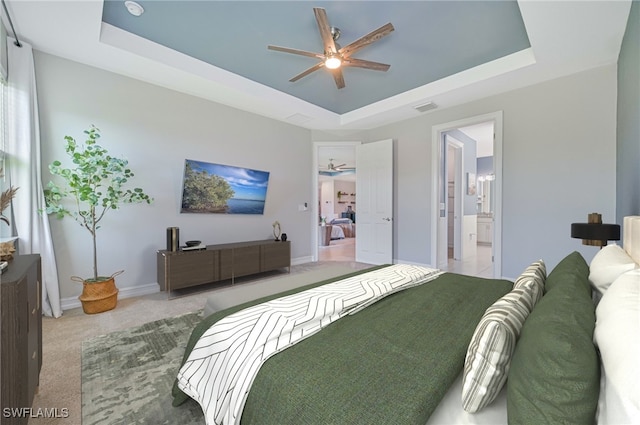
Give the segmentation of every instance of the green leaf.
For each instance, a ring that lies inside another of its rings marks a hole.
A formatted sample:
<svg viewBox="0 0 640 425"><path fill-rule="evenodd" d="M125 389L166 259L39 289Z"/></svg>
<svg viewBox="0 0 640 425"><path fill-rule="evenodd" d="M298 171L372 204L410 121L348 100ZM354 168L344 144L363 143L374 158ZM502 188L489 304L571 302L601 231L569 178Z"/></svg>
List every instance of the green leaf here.
<svg viewBox="0 0 640 425"><path fill-rule="evenodd" d="M95 143L101 136L99 129L93 125L83 133L87 136L84 145L78 144L72 136L64 136L65 150L73 165L68 168L63 167L62 162L55 159L48 167L52 175L58 176L67 184L62 188L50 181L45 192L45 210L47 214L55 214L59 219L67 215L75 219L82 227L86 228L95 240L95 230L99 228L98 223L104 216L106 211L118 209L120 204L145 202L150 203L152 199L139 188L131 189L122 188L134 174L127 166L129 162L125 159L111 157L106 148ZM74 211L67 210L64 205L65 199L70 199L68 205L76 207ZM97 274L97 267L94 263L94 270ZM104 209L97 212L96 208Z"/></svg>

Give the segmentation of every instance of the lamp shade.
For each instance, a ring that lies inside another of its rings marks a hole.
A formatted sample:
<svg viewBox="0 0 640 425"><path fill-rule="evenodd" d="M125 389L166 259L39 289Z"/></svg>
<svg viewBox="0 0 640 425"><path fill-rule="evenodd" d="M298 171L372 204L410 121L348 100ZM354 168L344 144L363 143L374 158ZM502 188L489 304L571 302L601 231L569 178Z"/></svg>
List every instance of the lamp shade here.
<svg viewBox="0 0 640 425"><path fill-rule="evenodd" d="M603 224L601 214L597 213L590 213L588 216L588 223L571 223L571 237L582 239L582 243L585 245L598 246L602 247L606 245L608 240L620 240L620 226L616 224Z"/></svg>
<svg viewBox="0 0 640 425"><path fill-rule="evenodd" d="M592 223L571 223L571 237L581 239L605 241L612 240L620 240L620 225L614 224Z"/></svg>

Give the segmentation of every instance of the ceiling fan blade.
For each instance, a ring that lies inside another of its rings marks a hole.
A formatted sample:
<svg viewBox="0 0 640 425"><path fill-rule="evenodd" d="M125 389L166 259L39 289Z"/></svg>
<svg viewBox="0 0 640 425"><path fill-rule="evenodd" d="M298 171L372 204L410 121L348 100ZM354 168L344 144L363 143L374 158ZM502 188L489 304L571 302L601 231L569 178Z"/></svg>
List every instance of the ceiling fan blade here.
<svg viewBox="0 0 640 425"><path fill-rule="evenodd" d="M324 59L325 57L323 54L315 53L296 49L278 46L270 45L266 47L271 50L279 51L289 53L300 55L317 58L320 59Z"/></svg>
<svg viewBox="0 0 640 425"><path fill-rule="evenodd" d="M315 65L311 67L299 74L293 77L288 81L293 82L294 82L302 78L323 67L324 66L324 62L320 62Z"/></svg>
<svg viewBox="0 0 640 425"><path fill-rule="evenodd" d="M347 57L352 54L359 50L391 33L395 29L391 23L388 23L360 38L346 46L340 49L339 53L345 57Z"/></svg>
<svg viewBox="0 0 640 425"><path fill-rule="evenodd" d="M387 71L390 67L390 65L377 62L375 62L359 59L353 58L350 58L343 60L342 65L345 66L356 67L370 69L380 71Z"/></svg>
<svg viewBox="0 0 640 425"><path fill-rule="evenodd" d="M343 74L340 68L336 68L338 69L329 69L333 76L337 87L339 89L341 89L345 87L345 83L344 79ZM321 64L324 65L324 63Z"/></svg>
<svg viewBox="0 0 640 425"><path fill-rule="evenodd" d="M332 54L337 54L337 49L331 31L326 12L324 8L313 8L316 19L321 37L323 42L325 54L331 53Z"/></svg>

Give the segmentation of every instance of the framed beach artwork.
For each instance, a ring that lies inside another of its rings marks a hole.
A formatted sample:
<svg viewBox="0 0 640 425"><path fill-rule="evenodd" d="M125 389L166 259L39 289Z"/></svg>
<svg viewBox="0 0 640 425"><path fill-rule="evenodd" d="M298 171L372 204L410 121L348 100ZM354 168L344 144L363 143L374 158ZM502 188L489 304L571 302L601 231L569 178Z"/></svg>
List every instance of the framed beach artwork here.
<svg viewBox="0 0 640 425"><path fill-rule="evenodd" d="M183 176L183 186L181 200L181 213L247 214L263 214L264 210L270 172L246 168L186 159Z"/></svg>

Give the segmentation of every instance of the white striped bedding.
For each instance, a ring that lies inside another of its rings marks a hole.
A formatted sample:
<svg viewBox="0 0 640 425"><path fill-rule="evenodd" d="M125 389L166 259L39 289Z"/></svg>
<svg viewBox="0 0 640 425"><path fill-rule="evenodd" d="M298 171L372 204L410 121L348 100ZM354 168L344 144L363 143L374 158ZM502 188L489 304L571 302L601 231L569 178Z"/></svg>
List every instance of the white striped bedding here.
<svg viewBox="0 0 640 425"><path fill-rule="evenodd" d="M219 424L238 424L249 389L261 365L271 356L315 333L345 315L353 314L395 292L427 282L441 274L440 270L414 265L392 265L387 267L369 272L251 307L221 319L203 334L178 374L178 386L201 405L208 425Z"/></svg>

